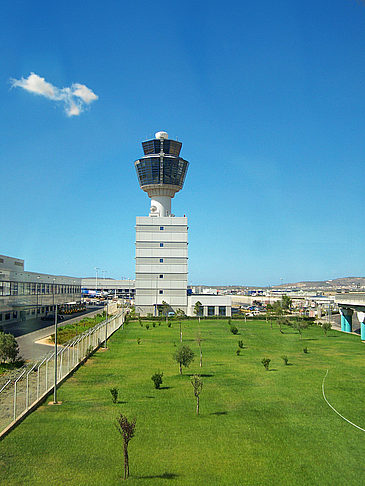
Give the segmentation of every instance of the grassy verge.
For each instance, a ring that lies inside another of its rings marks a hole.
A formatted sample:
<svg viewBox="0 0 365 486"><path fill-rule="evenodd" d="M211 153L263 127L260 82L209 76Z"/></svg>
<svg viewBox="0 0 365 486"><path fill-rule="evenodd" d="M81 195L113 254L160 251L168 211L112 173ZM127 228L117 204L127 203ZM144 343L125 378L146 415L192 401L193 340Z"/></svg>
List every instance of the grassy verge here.
<svg viewBox="0 0 365 486"><path fill-rule="evenodd" d="M365 450L365 435L339 418L324 402L321 392L322 379L327 369L326 394L331 403L348 418L364 428L365 422L363 369L365 348L357 336L330 331L327 338L319 327L313 326L303 332L302 338L291 328L283 326L283 335L275 324L272 330L266 322L234 321L240 333L233 336L227 322L206 320L200 324L203 354L203 368L199 368L198 323L190 320L183 323L183 340L196 354L195 360L182 376L171 356L180 342L179 325L173 322L170 329L164 323L141 327L138 322L130 322L124 331L120 330L110 339L108 352L98 352L66 382L60 387L59 395L62 405L58 407L43 405L0 443L0 485L117 485L122 483L123 457L120 436L113 425L118 412L137 419L136 434L129 446L131 476L127 483L131 485L284 485L357 485L365 483L365 471L361 465ZM190 381L192 373L200 373L204 384L200 399L200 416L195 415L196 402ZM150 377L159 370L164 373L162 388L156 391ZM110 390L113 386L119 389L119 402L113 405ZM261 361L265 357L271 359L269 371L265 371ZM284 364L283 355L287 356L289 365ZM240 339L244 348L237 347Z"/></svg>
<svg viewBox="0 0 365 486"><path fill-rule="evenodd" d="M62 345L70 340L74 337L80 334L93 327L101 322L106 319L105 313L101 314L97 314L96 316L89 318L86 317L78 322L61 327L58 331L57 342ZM51 334L51 339L53 343L55 340L55 335Z"/></svg>

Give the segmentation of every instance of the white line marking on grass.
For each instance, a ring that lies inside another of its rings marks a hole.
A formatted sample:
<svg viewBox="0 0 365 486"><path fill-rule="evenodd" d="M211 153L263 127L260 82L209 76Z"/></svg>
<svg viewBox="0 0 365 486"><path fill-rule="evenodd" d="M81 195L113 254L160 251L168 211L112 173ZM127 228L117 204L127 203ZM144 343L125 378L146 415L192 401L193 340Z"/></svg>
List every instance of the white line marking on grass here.
<svg viewBox="0 0 365 486"><path fill-rule="evenodd" d="M322 391L323 397L326 402L333 411L337 414L344 420L353 426L365 432L365 429L360 427L357 425L353 423L342 415L330 404L325 395L324 388L324 383L326 378L328 374L328 368L323 379L322 386Z"/></svg>

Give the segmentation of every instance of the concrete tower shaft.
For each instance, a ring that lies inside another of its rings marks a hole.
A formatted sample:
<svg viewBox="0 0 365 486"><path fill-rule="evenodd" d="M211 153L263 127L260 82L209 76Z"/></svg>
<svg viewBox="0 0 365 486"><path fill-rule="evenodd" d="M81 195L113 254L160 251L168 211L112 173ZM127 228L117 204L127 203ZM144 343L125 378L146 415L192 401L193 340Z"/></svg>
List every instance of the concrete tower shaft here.
<svg viewBox="0 0 365 486"><path fill-rule="evenodd" d="M171 200L177 192L182 189L185 179L189 163L180 157L180 152L182 143L174 140L169 140L167 132L157 132L154 139L142 142L144 156L135 162L135 166L140 186L142 190L146 192L151 199L151 207L149 216L156 217L167 217L171 216Z"/></svg>

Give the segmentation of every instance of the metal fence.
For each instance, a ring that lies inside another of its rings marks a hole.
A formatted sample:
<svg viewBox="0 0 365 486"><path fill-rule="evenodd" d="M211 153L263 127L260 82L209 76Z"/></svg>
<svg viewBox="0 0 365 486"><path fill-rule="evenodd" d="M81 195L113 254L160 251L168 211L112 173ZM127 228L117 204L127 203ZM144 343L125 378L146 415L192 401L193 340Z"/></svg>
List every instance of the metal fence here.
<svg viewBox="0 0 365 486"><path fill-rule="evenodd" d="M51 352L37 362L25 366L0 386L0 437L6 433L18 421L31 411L53 390L57 375L57 384L62 381L86 359L96 349L103 343L118 329L124 325L125 313L121 312L89 329L64 345L57 345L57 362L55 358L55 351Z"/></svg>

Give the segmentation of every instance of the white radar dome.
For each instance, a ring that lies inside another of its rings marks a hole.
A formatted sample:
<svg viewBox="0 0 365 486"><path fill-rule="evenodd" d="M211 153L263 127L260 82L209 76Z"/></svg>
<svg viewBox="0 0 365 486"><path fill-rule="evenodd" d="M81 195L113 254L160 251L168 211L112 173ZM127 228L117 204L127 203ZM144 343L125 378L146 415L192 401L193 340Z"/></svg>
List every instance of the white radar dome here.
<svg viewBox="0 0 365 486"><path fill-rule="evenodd" d="M168 133L164 131L160 131L156 133L155 136L156 139L168 139Z"/></svg>

